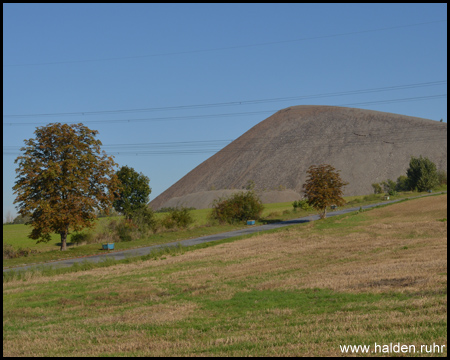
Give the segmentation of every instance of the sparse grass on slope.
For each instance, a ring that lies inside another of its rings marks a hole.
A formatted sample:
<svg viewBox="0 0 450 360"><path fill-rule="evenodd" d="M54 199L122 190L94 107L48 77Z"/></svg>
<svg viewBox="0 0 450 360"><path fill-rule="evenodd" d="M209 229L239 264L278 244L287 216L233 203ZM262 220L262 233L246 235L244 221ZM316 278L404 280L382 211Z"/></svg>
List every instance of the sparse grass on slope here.
<svg viewBox="0 0 450 360"><path fill-rule="evenodd" d="M372 210L295 226L235 241L230 241L178 255L67 274L48 276L36 274L25 280L13 280L3 285L3 355L9 356L342 356L340 345L380 345L397 344L415 346L418 352L421 345L445 345L443 354L433 352L432 356L447 355L447 260L446 225L447 199L445 195L419 199ZM423 356L416 353L378 353L368 355Z"/></svg>

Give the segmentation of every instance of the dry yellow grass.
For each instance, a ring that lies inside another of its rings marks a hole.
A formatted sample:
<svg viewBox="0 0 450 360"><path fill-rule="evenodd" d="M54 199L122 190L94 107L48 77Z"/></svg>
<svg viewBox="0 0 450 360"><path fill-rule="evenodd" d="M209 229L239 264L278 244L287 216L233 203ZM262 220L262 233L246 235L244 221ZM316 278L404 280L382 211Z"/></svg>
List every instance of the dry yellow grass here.
<svg viewBox="0 0 450 360"><path fill-rule="evenodd" d="M282 356L341 356L337 343L359 335L370 340L375 333L382 339L409 334L419 329L419 325L446 321L446 297L434 297L446 293L447 271L447 224L437 220L447 217L447 195L409 201L362 213L351 228L321 227L317 224L310 224L193 251L178 256L55 276L32 278L26 281L14 281L4 284L4 301L11 302L8 297L29 296L28 301L38 300L39 295L25 295L55 286L56 307L9 307L9 313L4 315L3 325L24 327L24 329L10 334L4 330L4 356L37 356L60 355L95 356L107 354L165 356L183 355L210 356L219 355L236 356L255 355ZM314 288L327 289L342 293L359 294L385 294L390 292L410 294L411 298L404 302L405 309L399 309L396 298L383 297L380 304L390 311L371 310L369 304L360 304L364 311L345 311L355 306L351 303L338 312L305 316L302 324L291 325L292 318L297 314L293 309L280 307L258 312L249 311L240 318L223 320L232 324L232 330L223 331L224 324L218 324L206 334L195 328L178 328L177 324L199 318L214 320L215 312L199 305L198 299L217 301L232 299L237 293L268 290L291 291ZM75 299L70 297L72 287L78 287L80 283L86 284L82 296ZM266 344L258 353L247 349L245 344ZM147 327L165 327L161 334L149 333ZM434 340L446 345L446 336ZM347 220L341 219L337 224L345 224ZM287 338L292 339L288 344L282 342ZM408 344L422 344L411 340ZM317 344L313 339L321 339Z"/></svg>

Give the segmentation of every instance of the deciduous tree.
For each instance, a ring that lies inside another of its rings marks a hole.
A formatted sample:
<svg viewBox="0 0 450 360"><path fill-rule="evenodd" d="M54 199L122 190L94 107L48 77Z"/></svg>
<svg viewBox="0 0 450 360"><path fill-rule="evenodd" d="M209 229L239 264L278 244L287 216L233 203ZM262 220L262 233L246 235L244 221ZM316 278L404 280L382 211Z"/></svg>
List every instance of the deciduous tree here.
<svg viewBox="0 0 450 360"><path fill-rule="evenodd" d="M15 200L19 214L23 216L30 216L30 223L33 229L29 237L40 242L50 241L50 233L55 232L61 235L61 250L66 250L67 235L70 230L79 231L86 227L91 227L96 217L96 210L107 212L112 205L119 183L114 169L115 161L100 149L101 141L94 138L99 131L89 129L81 123L70 125L58 123L53 123L46 126L38 127L35 132L36 137L24 141L26 146L20 149L25 153L14 161L18 164L16 180L13 190L17 196Z"/></svg>
<svg viewBox="0 0 450 360"><path fill-rule="evenodd" d="M319 215L321 219L326 218L326 208L331 205L341 206L345 204L345 200L342 198L343 192L343 187L348 184L340 178L339 171L330 165L324 164L318 166L314 165L310 166L307 172L308 176L306 182L303 186L304 192L309 204L317 210L319 211Z"/></svg>
<svg viewBox="0 0 450 360"><path fill-rule="evenodd" d="M114 202L114 206L115 210L125 215L129 220L133 217L133 213L139 209L147 205L151 191L149 184L149 178L141 173L137 173L133 168L126 166L122 166L120 170L117 172L117 176L122 185L119 193L119 197Z"/></svg>
<svg viewBox="0 0 450 360"><path fill-rule="evenodd" d="M407 176L410 189L420 191L418 192L429 190L436 186L439 182L438 177L438 173L435 165L432 161L425 157L420 156L419 158L412 156L410 162L409 167L407 170Z"/></svg>

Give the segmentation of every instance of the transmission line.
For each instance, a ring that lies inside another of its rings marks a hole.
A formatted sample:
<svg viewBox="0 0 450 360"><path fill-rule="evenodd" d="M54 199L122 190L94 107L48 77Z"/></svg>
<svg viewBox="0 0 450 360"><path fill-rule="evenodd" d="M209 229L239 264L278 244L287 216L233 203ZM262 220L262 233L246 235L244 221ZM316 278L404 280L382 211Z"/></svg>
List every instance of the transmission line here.
<svg viewBox="0 0 450 360"><path fill-rule="evenodd" d="M215 107L221 107L243 105L250 105L273 102L300 100L308 99L351 95L369 93L406 89L430 86L444 85L448 82L445 80L438 81L392 86L378 88L364 89L348 91L299 96L263 99L235 101L231 102L216 103L189 105L162 107L135 109L109 110L77 112L59 113L33 114L11 114L3 115L4 118L48 117L59 116L83 116L126 113L141 112L163 111L174 110L201 109ZM5 123L10 125L15 123ZM126 121L124 120L114 120L117 121ZM138 120L145 120L143 119L135 119Z"/></svg>
<svg viewBox="0 0 450 360"><path fill-rule="evenodd" d="M295 135L282 137L282 143L273 144L271 138L263 137L257 137L241 146L230 149L225 148L234 140L212 140L150 143L125 144L103 145L102 149L106 151L110 155L153 155L192 154L201 154L221 151L231 151L235 152L252 151L258 151L262 148L265 150L269 149L288 148L292 146L300 150L307 150L312 148L308 141ZM355 130L342 132L334 135L339 136L346 143L336 143L337 139L334 137L333 141L329 142L327 146L344 148L349 146L360 145L371 145L383 142L390 143L401 144L407 142L418 142L436 140L444 140L447 138L446 133L442 133L442 129L432 126L426 125L422 125L418 127L399 130L391 127L384 127L371 130ZM3 146L3 155L20 155L18 146ZM308 132L308 138L313 138L324 134L320 131L314 132ZM348 138L354 139L349 141Z"/></svg>

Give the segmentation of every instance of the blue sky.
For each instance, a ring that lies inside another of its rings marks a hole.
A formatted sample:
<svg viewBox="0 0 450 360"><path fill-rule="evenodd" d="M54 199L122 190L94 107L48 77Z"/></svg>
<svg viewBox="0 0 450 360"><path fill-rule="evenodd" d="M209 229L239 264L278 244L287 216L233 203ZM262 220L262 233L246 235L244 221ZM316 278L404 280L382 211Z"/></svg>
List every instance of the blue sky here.
<svg viewBox="0 0 450 360"><path fill-rule="evenodd" d="M315 104L348 106L447 121L447 4L3 4L3 213L16 214L12 189L15 179L15 161L24 140L34 137L35 128L53 122L81 123L100 132L98 137L118 164L130 166L149 177L153 199L221 148L278 110L290 106Z"/></svg>

